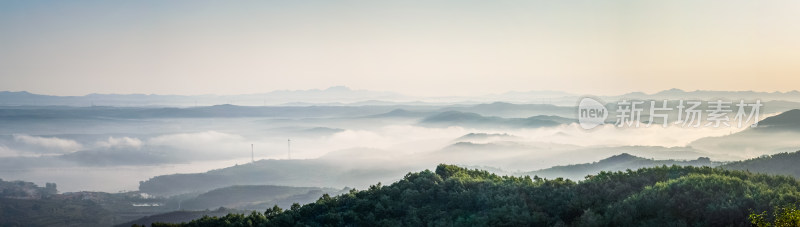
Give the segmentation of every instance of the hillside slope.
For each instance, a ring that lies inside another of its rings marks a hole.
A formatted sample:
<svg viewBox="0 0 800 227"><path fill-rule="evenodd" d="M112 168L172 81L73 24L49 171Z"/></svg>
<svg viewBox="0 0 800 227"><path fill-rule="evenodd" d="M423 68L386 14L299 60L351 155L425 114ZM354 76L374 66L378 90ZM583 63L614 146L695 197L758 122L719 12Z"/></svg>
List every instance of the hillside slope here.
<svg viewBox="0 0 800 227"><path fill-rule="evenodd" d="M564 225L597 226L749 226L748 215L752 212L768 211L774 207L800 202L800 182L790 177L764 175L706 167L655 167L623 172L602 172L579 183L562 179L548 180L539 178L499 176L478 170L469 170L449 165L440 165L434 170L407 174L402 180L387 186L375 185L364 191L353 190L349 193L337 197L323 196L316 202L302 206L293 206L290 210L270 209L263 213L254 212L247 216L234 214L223 217L207 217L183 224L153 225L158 226L225 226L248 225L275 226L446 226L560 226Z"/></svg>
<svg viewBox="0 0 800 227"><path fill-rule="evenodd" d="M203 193L214 189L237 185L280 185L298 187L314 187L322 185L337 188L366 186L376 181L393 181L409 171L399 167L396 169L388 167L382 168L376 168L367 164L363 164L352 167L340 165L336 162L323 159L304 159L300 160L260 160L252 163L224 168L201 173L162 175L140 182L139 191L158 196L168 196L189 193Z"/></svg>
<svg viewBox="0 0 800 227"><path fill-rule="evenodd" d="M304 187L297 187L266 185L239 185L223 188L215 189L182 202L182 209L193 210L198 210L213 209L221 207L241 209L265 209L277 205L281 207L288 207L295 203L307 203L315 201L318 197L324 194L338 194L347 192L330 188Z"/></svg>
<svg viewBox="0 0 800 227"><path fill-rule="evenodd" d="M227 208L221 207L215 210L193 211L182 210L180 211L175 211L159 214L143 217L139 219L116 225L116 226L121 227L129 227L136 224L137 225L149 226L153 223L180 223L187 222L207 216L214 217L221 217L233 213L239 214L240 213L246 213L246 211L229 209Z"/></svg>
<svg viewBox="0 0 800 227"><path fill-rule="evenodd" d="M774 116L769 117L761 120L756 128L747 128L740 132L718 137L705 137L692 142L687 146L709 153L723 154L741 157L738 159L750 158L786 152L792 152L800 149L800 142L796 138L800 137L800 109L792 109ZM732 126L736 127L735 123L731 122Z"/></svg>
<svg viewBox="0 0 800 227"><path fill-rule="evenodd" d="M752 159L751 159L729 163L721 166L722 168L732 170L739 170L760 173L792 176L796 178L800 178L800 159L800 151L795 152L787 153L781 153L773 155L768 155Z"/></svg>

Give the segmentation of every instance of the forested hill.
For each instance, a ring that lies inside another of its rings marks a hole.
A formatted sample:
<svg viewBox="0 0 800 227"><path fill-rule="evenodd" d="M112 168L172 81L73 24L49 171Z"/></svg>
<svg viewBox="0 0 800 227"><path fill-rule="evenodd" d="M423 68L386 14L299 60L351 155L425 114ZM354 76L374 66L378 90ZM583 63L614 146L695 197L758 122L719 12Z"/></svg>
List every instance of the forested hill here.
<svg viewBox="0 0 800 227"><path fill-rule="evenodd" d="M254 212L249 215L232 214L222 217L207 217L175 226L391 226L563 226L749 226L748 215L752 212L768 211L774 207L797 203L800 198L800 183L790 176L773 176L705 167L678 166L645 168L634 171L618 172L603 172L589 177L579 183L559 178L551 180L527 177L500 176L479 170L470 170L450 165L440 165L434 170L407 174L402 180L387 186L375 185L364 191L353 190L346 194L334 197L324 196L315 202L301 206L295 205L285 211L276 207L263 213ZM152 226L173 226L172 224L156 225Z"/></svg>
<svg viewBox="0 0 800 227"><path fill-rule="evenodd" d="M779 153L777 154L764 156L757 158L734 162L723 165L722 168L733 170L741 170L760 173L784 175L793 176L797 178L800 178L800 159L800 151L788 153Z"/></svg>
<svg viewBox="0 0 800 227"><path fill-rule="evenodd" d="M800 179L800 166L796 164L800 162L800 151L788 153L780 153L772 155L767 155L756 158L728 163L716 162L704 157L693 160L684 161L680 160L657 160L638 157L625 153L607 158L596 162L562 166L557 166L545 169L524 173L520 175L534 175L547 178L563 177L568 179L577 180L583 179L585 176L603 171L623 171L627 169L635 169L665 165L698 166L708 166L713 167L718 166L724 169L746 171L765 174L772 174L792 176Z"/></svg>

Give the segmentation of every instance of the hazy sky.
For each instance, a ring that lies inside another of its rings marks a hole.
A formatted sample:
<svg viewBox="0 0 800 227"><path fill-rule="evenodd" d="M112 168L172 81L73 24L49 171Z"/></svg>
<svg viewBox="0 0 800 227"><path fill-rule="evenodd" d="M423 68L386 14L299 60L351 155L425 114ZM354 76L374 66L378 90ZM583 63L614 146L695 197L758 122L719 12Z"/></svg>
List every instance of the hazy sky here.
<svg viewBox="0 0 800 227"><path fill-rule="evenodd" d="M534 90L561 90L582 94L619 94L632 91L652 92L669 88L723 90L785 91L798 89L800 79L800 1L675 1L390 1L90 1L0 1L0 89L60 95L81 95L91 93L235 94L287 89L308 89L342 85L357 89L386 90L415 95L462 95Z"/></svg>

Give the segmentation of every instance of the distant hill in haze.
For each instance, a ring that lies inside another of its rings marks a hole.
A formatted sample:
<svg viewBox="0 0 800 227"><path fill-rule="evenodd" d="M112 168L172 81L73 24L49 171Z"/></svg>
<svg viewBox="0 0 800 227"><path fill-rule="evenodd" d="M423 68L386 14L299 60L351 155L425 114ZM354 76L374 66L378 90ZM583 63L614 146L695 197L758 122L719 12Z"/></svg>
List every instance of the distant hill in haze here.
<svg viewBox="0 0 800 227"><path fill-rule="evenodd" d="M758 130L779 130L796 131L800 131L800 109L793 109L775 116L767 118L759 122L756 128Z"/></svg>
<svg viewBox="0 0 800 227"><path fill-rule="evenodd" d="M766 155L761 157L740 161L732 162L721 166L722 168L732 170L742 170L759 173L785 175L792 176L796 178L800 178L800 159L800 151L797 151L789 153L782 153L771 155Z"/></svg>
<svg viewBox="0 0 800 227"><path fill-rule="evenodd" d="M467 112L479 114L485 116L491 116L511 118L522 118L539 115L548 115L568 118L572 118L576 115L574 107L568 106L559 106L548 104L516 104L505 102L496 102L466 106L448 107L442 109L442 111L448 111Z"/></svg>
<svg viewBox="0 0 800 227"><path fill-rule="evenodd" d="M514 91L498 94L474 96L416 97L385 91L355 90L344 86L336 86L325 89L293 90L279 90L254 94L226 95L167 95L145 94L91 94L80 96L60 96L36 94L24 91L0 91L0 106L107 106L174 106L179 107L219 105L224 104L255 106L270 105L308 106L313 105L415 105L448 104L469 104L495 102L511 102L520 104L525 103L524 109L533 108L552 112L539 114L565 116L559 113L570 114L571 110L564 112L557 106L574 106L580 95L557 91ZM711 99L718 98L754 100L759 98L762 102L778 100L800 102L800 91L780 92L726 91L684 91L676 88L655 93L632 92L620 95L601 97L609 101L624 99L669 99L673 100L684 99ZM493 115L497 113L515 114L503 108L502 103L484 105L485 110L451 109L457 111L474 112L484 115Z"/></svg>
<svg viewBox="0 0 800 227"><path fill-rule="evenodd" d="M401 109L398 108L386 113L379 114L367 116L367 117L376 118L418 118L426 116L430 114L431 113L425 112L418 112Z"/></svg>
<svg viewBox="0 0 800 227"><path fill-rule="evenodd" d="M183 210L179 211L175 211L153 215L140 218L135 220L120 224L116 225L118 227L129 227L135 224L147 226L151 226L151 224L155 222L164 223L177 223L188 222L194 219L200 218L204 216L215 217L219 217L224 216L231 213L240 214L245 214L249 212L247 211L231 209L223 207L218 208L213 210L195 211Z"/></svg>
<svg viewBox="0 0 800 227"><path fill-rule="evenodd" d="M518 139L519 137L505 133L469 133L458 138L454 140L457 141L463 141L478 140L499 139Z"/></svg>
<svg viewBox="0 0 800 227"><path fill-rule="evenodd" d="M800 140L796 140L800 135L800 109L793 109L765 119L761 120L755 128L747 128L740 132L717 137L705 137L692 142L688 146L711 153L719 153L749 158L785 152L792 152L800 149Z"/></svg>
<svg viewBox="0 0 800 227"><path fill-rule="evenodd" d="M696 160L685 161L679 160L660 160L648 159L635 156L626 153L622 153L593 163L580 164L561 166L557 166L545 169L524 173L521 175L535 175L541 177L553 179L559 177L576 180L580 180L589 175L597 174L602 171L610 171L612 172L629 170L634 170L642 168L660 166L664 165L669 166L673 165L688 166L716 166L722 164L718 162L713 162L708 158L701 157Z"/></svg>
<svg viewBox="0 0 800 227"><path fill-rule="evenodd" d="M788 153L781 153L773 155L767 155L756 158L726 163L720 162L714 162L707 158L699 158L695 160L684 161L678 160L657 160L642 158L625 153L617 155L591 163L579 164L553 167L540 170L522 173L516 175L535 175L552 179L558 177L563 177L568 179L579 180L583 179L586 175L593 175L603 171L624 171L628 169L634 170L642 168L666 165L695 166L703 166L718 167L729 170L740 170L756 173L782 175L791 176L800 179L800 162L800 151Z"/></svg>
<svg viewBox="0 0 800 227"><path fill-rule="evenodd" d="M393 106L240 106L227 104L223 105L179 108L173 107L110 107L106 106L84 107L55 107L51 106L43 107L0 107L0 120L6 119L15 120L60 119L132 119L155 118L235 118L258 117L278 117L293 118L316 117L359 117L386 113L399 107ZM435 109L435 107L418 107L422 110L428 110ZM413 106L404 106L404 108L418 108Z"/></svg>
<svg viewBox="0 0 800 227"><path fill-rule="evenodd" d="M411 98L396 93L364 90L355 90L342 86L336 86L325 89L295 90L281 90L257 94L227 95L170 95L136 94L92 94L81 96L56 96L35 94L23 91L15 92L4 91L0 93L0 106L34 105L39 106L51 105L70 106L90 106L94 105L107 106L194 106L199 105L204 106L225 104L248 105L277 105L294 102L323 103L344 102L344 103L368 101L372 100L399 101L410 100Z"/></svg>
<svg viewBox="0 0 800 227"><path fill-rule="evenodd" d="M682 99L686 100L693 99L700 99L704 100L721 98L730 99L742 99L751 100L758 99L764 101L779 100L800 102L800 91L795 90L786 92L767 92L745 91L718 91L704 90L686 91L674 88L672 89L666 90L650 94L646 94L641 92L633 92L617 96L610 96L616 99L622 98L651 99L659 100L661 99L678 100Z"/></svg>
<svg viewBox="0 0 800 227"><path fill-rule="evenodd" d="M158 196L169 196L188 193L203 193L214 189L237 185L281 185L297 187L308 187L323 186L340 188L349 187L364 187L376 181L385 181L394 179L408 172L404 169L388 167L382 168L376 168L365 163L358 164L352 160L352 166L342 165L336 161L324 159L303 159L301 160L260 160L252 163L224 168L200 173L161 175L139 183L139 191Z"/></svg>
<svg viewBox="0 0 800 227"><path fill-rule="evenodd" d="M325 105L291 106L246 106L226 104L207 106L185 107L169 107L155 106L133 107L97 106L86 107L66 106L0 106L0 120L5 119L23 120L30 119L130 119L153 118L233 118L256 117L279 117L294 118L317 117L337 117L402 118L421 118L432 114L447 112L474 113L484 116L520 118L514 116L559 116L553 119L569 118L574 115L574 109L570 107L556 107L547 105L505 104L492 104L462 105L375 105L353 106ZM486 108L490 106L501 105L503 108ZM461 111L453 111L457 108Z"/></svg>
<svg viewBox="0 0 800 227"><path fill-rule="evenodd" d="M298 203L303 204L312 202L324 194L329 194L334 195L346 192L338 189L310 187L297 187L266 185L239 185L216 189L201 194L194 198L189 199L182 202L182 209L191 210L199 210L212 209L220 207L243 209L249 209L262 210L277 205L284 208L289 208L294 203Z"/></svg>
<svg viewBox="0 0 800 227"><path fill-rule="evenodd" d="M550 127L575 122L575 120L556 116L546 116L542 115L525 118L512 118L490 117L483 116L475 113L471 113L455 111L448 111L446 112L440 113L427 117L420 121L420 124L430 126L440 126L444 127L453 126L474 127L479 128L487 127L496 128L500 127L511 128L527 128Z"/></svg>

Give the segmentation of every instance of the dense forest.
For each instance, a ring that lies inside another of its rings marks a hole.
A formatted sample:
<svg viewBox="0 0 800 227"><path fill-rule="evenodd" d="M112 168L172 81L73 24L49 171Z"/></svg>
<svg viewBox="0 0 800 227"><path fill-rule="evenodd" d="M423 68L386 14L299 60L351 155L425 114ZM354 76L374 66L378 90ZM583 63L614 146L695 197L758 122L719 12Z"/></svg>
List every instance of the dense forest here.
<svg viewBox="0 0 800 227"><path fill-rule="evenodd" d="M481 170L471 170L451 165L439 165L434 172L429 170L407 174L402 180L387 186L378 184L361 191L353 189L348 193L334 197L324 195L315 202L301 206L296 204L285 211L276 206L263 213L231 214L221 217L206 217L182 224L153 224L153 226L430 226L472 225L487 226L650 226L654 225L687 226L748 226L755 221L761 224L776 223L792 212L781 212L794 206L800 199L800 182L791 177L768 175L710 167L666 166L614 172L601 172L578 182L557 178L500 176Z"/></svg>

